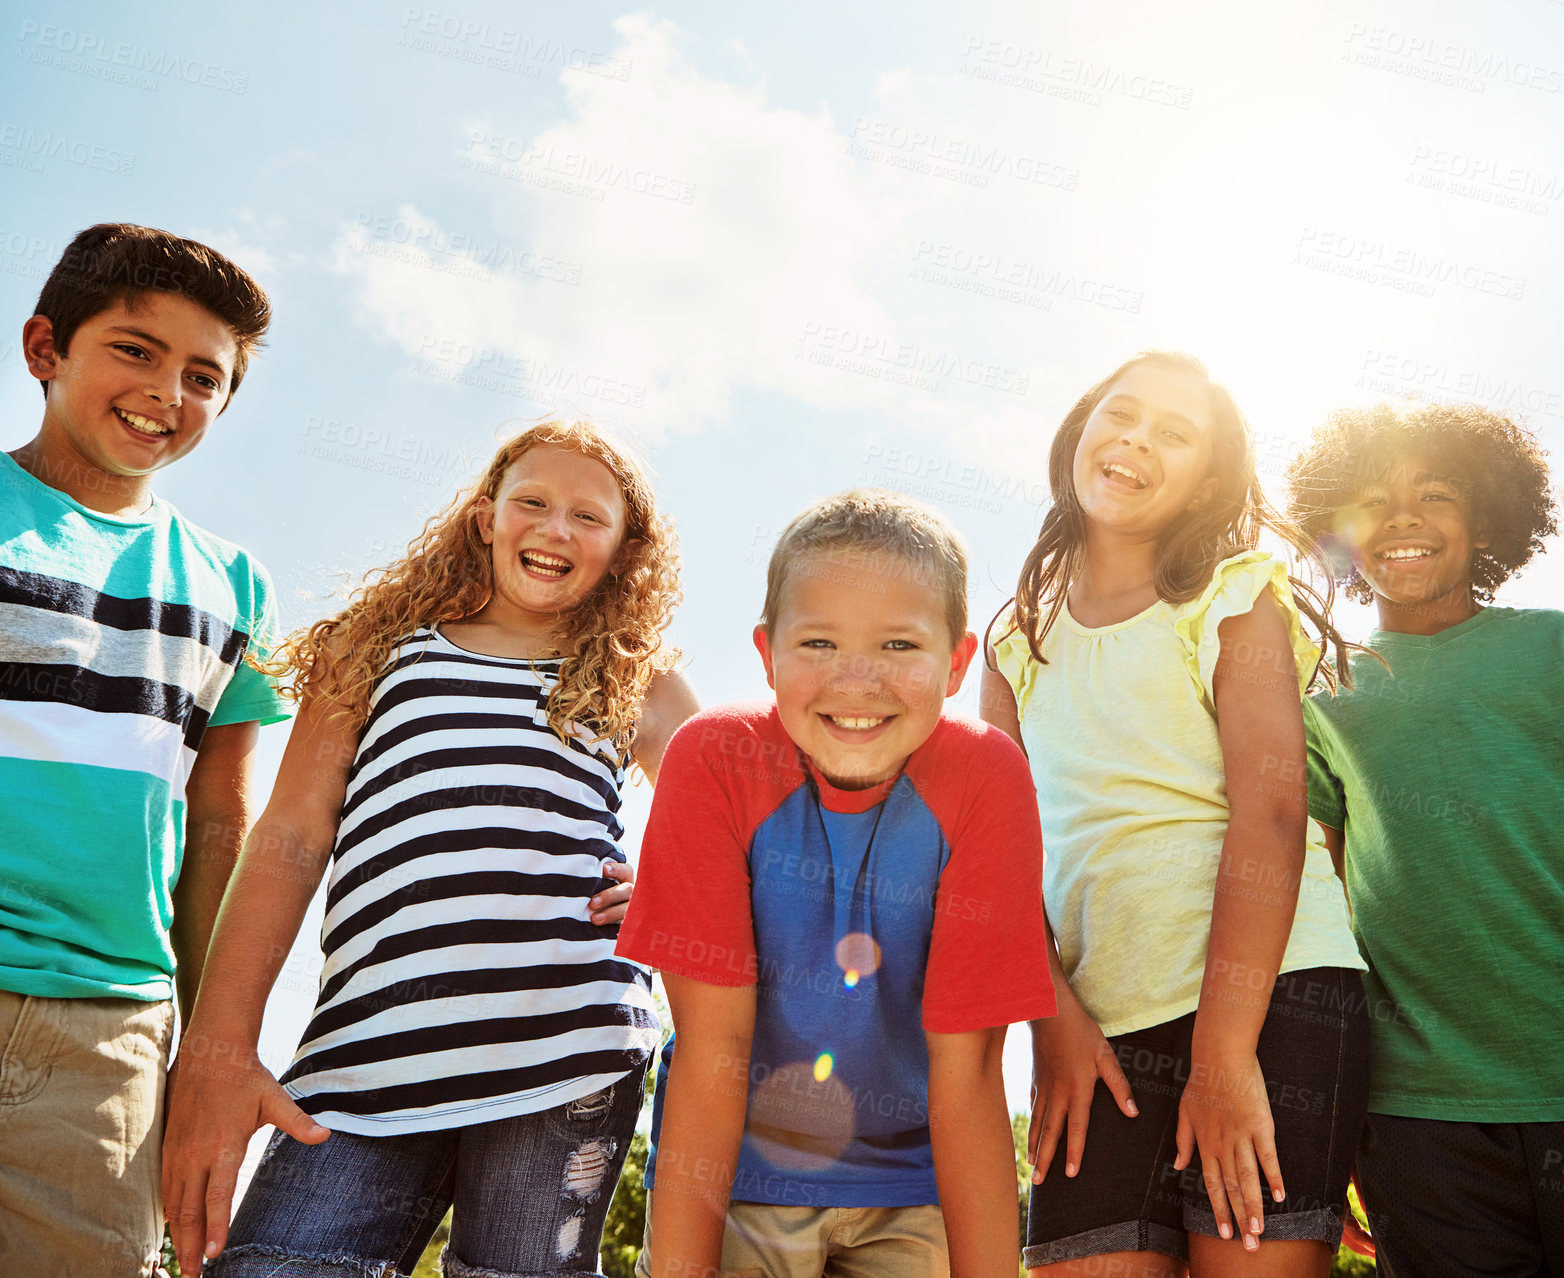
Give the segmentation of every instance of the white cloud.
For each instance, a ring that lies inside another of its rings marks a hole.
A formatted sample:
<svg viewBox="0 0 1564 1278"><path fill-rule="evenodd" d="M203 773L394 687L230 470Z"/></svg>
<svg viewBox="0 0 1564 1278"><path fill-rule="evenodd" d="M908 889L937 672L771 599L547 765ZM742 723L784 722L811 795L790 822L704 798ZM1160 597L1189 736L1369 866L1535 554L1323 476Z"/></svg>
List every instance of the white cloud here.
<svg viewBox="0 0 1564 1278"><path fill-rule="evenodd" d="M892 187L859 174L830 115L770 107L762 86L739 86L708 78L691 67L674 24L633 15L615 23L621 42L613 55L632 70L624 81L583 69L561 73L570 114L542 132L520 136L497 116L468 122L458 157L474 188L490 196L492 230L486 232L511 266L527 251L580 268L574 285L509 269L478 271L483 254L410 204L397 212L407 226L366 237L363 227L346 227L336 246L335 267L356 282L362 317L412 354L503 370L596 412L599 399L626 423L654 431L690 428L725 417L736 389L778 390L807 403L840 406L883 404L896 395L894 382L818 366L805 358L829 328L890 343L897 330L867 278L899 224L901 203ZM639 410L615 393L593 396L605 379L644 393Z"/></svg>

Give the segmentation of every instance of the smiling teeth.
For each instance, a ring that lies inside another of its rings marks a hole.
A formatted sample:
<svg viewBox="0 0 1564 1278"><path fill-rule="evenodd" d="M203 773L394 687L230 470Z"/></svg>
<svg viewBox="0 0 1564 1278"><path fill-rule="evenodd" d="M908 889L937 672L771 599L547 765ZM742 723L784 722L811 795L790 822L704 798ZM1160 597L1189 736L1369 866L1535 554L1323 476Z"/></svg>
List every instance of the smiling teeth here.
<svg viewBox="0 0 1564 1278"><path fill-rule="evenodd" d="M569 560L539 552L524 552L522 558L524 563L535 570L562 576L574 567Z"/></svg>
<svg viewBox="0 0 1564 1278"><path fill-rule="evenodd" d="M1418 559L1429 556L1434 552L1424 548L1410 548L1406 549L1399 549L1382 552L1379 556L1382 560L1405 560Z"/></svg>
<svg viewBox="0 0 1564 1278"><path fill-rule="evenodd" d="M170 429L156 422L125 410L115 409L117 413L123 421L139 432L150 435L164 435L172 433Z"/></svg>
<svg viewBox="0 0 1564 1278"><path fill-rule="evenodd" d="M1128 468L1117 463L1110 462L1103 467L1105 473L1122 475L1129 479L1142 489L1146 486L1146 481L1139 475Z"/></svg>
<svg viewBox="0 0 1564 1278"><path fill-rule="evenodd" d="M840 727L849 729L862 730L873 728L886 721L882 718L872 718L837 716L829 716L834 724Z"/></svg>

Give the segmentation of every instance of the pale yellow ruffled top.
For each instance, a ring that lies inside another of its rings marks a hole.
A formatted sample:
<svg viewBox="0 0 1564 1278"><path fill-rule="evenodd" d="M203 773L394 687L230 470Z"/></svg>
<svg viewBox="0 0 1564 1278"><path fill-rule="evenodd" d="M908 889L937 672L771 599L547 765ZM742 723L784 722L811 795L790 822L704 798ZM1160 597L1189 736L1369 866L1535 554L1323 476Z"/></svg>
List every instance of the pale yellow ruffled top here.
<svg viewBox="0 0 1564 1278"><path fill-rule="evenodd" d="M1045 849L1044 902L1071 987L1107 1036L1164 1023L1196 1010L1206 957L1215 884L1229 812L1213 692L1221 620L1247 613L1268 584L1288 616L1301 696L1317 663L1318 651L1301 630L1284 562L1256 550L1221 562L1204 593L1185 604L1159 602L1124 622L1096 628L1081 626L1064 610L1042 646L1049 665L1038 665L1020 633L1009 634L994 646L998 668L1015 691L1024 743L1036 783ZM1299 903L1281 972L1324 966L1364 969L1350 931L1346 899L1317 824L1310 819Z"/></svg>

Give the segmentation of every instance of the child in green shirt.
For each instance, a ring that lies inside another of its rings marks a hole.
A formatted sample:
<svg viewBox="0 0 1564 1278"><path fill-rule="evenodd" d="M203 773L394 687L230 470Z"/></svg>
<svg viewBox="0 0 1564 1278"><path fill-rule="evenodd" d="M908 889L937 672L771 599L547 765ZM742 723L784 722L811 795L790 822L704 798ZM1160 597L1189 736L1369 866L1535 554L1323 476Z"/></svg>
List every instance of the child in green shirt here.
<svg viewBox="0 0 1564 1278"><path fill-rule="evenodd" d="M1564 1090L1557 1046L1564 1023L1564 630L1564 612L1488 607L1494 590L1537 553L1557 525L1544 455L1531 433L1493 412L1471 405L1429 404L1342 412L1319 430L1289 471L1291 513L1333 552L1349 594L1378 608L1378 626L1352 664L1352 688L1306 703L1310 805L1347 884L1373 1017L1370 1114L1356 1169L1382 1270L1394 1276L1564 1271Z"/></svg>

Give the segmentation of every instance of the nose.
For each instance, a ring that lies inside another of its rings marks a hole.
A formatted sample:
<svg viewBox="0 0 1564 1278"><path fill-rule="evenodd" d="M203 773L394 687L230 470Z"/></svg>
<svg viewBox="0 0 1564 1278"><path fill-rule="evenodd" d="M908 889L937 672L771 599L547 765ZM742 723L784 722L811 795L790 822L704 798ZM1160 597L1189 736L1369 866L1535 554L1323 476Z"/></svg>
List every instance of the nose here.
<svg viewBox="0 0 1564 1278"><path fill-rule="evenodd" d="M142 392L151 400L163 407L178 407L182 400L180 378L177 371L165 373L150 371Z"/></svg>
<svg viewBox="0 0 1564 1278"><path fill-rule="evenodd" d="M1150 452L1150 437L1149 430L1144 422L1139 421L1121 426L1119 433L1119 441L1122 446L1144 452Z"/></svg>
<svg viewBox="0 0 1564 1278"><path fill-rule="evenodd" d="M1402 530L1421 526L1422 521L1421 512L1416 501L1393 497L1386 504L1384 522L1385 528Z"/></svg>
<svg viewBox="0 0 1564 1278"><path fill-rule="evenodd" d="M564 541L569 539L569 510L562 506L555 506L548 511L543 523L543 530L548 536L557 541Z"/></svg>
<svg viewBox="0 0 1564 1278"><path fill-rule="evenodd" d="M864 693L878 690L888 664L882 659L861 653L850 653L839 650L831 667L830 680L833 690L846 693Z"/></svg>

